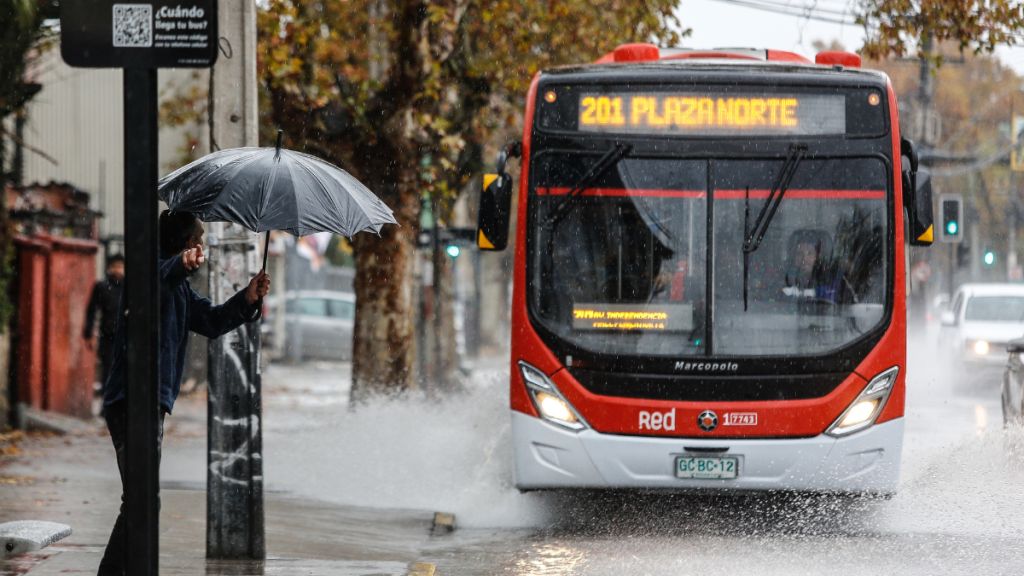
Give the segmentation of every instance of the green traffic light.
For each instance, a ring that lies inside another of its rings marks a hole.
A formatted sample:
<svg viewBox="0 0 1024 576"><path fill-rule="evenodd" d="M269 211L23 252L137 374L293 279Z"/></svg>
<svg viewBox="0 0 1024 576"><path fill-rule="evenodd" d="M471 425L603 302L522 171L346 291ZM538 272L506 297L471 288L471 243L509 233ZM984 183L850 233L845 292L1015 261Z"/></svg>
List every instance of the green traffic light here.
<svg viewBox="0 0 1024 576"><path fill-rule="evenodd" d="M956 235L956 234L958 230L958 226L956 221L950 221L947 225L947 231L949 235Z"/></svg>
<svg viewBox="0 0 1024 576"><path fill-rule="evenodd" d="M461 252L459 246L453 244L446 247L446 251L448 255L454 258L459 256Z"/></svg>
<svg viewBox="0 0 1024 576"><path fill-rule="evenodd" d="M994 263L995 257L994 253L991 251L989 251L984 254L984 261L986 265L991 265Z"/></svg>

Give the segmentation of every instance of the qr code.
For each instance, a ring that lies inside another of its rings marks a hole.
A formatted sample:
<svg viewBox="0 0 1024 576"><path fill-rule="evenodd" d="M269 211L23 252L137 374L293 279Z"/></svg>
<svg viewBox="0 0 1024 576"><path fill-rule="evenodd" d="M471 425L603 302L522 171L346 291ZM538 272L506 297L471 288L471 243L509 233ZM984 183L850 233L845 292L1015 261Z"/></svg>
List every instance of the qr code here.
<svg viewBox="0 0 1024 576"><path fill-rule="evenodd" d="M151 47L153 42L152 5L146 4L113 4L113 47Z"/></svg>

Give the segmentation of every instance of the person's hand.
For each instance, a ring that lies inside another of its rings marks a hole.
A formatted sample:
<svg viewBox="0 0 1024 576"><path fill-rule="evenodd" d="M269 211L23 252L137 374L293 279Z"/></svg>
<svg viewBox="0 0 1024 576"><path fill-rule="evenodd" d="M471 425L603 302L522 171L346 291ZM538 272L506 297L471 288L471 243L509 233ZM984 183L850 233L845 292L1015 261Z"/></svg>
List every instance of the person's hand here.
<svg viewBox="0 0 1024 576"><path fill-rule="evenodd" d="M85 343L88 350L93 351L94 351L96 347L94 339L92 337L88 337L86 338L85 339Z"/></svg>
<svg viewBox="0 0 1024 576"><path fill-rule="evenodd" d="M186 250L182 253L182 260L184 265L187 270L197 270L201 264L205 262L205 257L201 243L194 248Z"/></svg>
<svg viewBox="0 0 1024 576"><path fill-rule="evenodd" d="M245 291L245 295L247 302L251 305L255 303L259 298L266 296L269 292L271 281L269 275L263 270L261 270L255 277L251 279Z"/></svg>

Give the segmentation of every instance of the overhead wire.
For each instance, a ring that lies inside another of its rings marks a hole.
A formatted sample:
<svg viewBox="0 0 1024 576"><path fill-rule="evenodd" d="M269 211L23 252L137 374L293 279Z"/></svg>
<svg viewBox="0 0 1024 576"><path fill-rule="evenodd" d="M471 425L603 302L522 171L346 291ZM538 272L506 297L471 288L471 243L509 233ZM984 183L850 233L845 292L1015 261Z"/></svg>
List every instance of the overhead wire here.
<svg viewBox="0 0 1024 576"><path fill-rule="evenodd" d="M719 3L728 4L799 18L843 25L857 25L856 17L850 8L850 2L842 0L815 0L813 5L800 5L770 0L711 0ZM978 171L1005 158L1012 148L1008 147L968 165L945 169L933 167L932 172L934 176L954 176ZM952 136L945 141L940 149L944 149L964 135L973 126L982 121L991 110L1008 95L1017 90L1013 89L1002 94L993 101L979 114ZM1012 51L1004 56L1007 60L1012 59L1024 58L1024 52ZM843 9L839 10L831 6L825 8L819 4L841 5Z"/></svg>
<svg viewBox="0 0 1024 576"><path fill-rule="evenodd" d="M815 6L778 3L771 0L710 0L716 2L740 6L778 14L842 25L857 25L856 18L850 11L844 10L843 11Z"/></svg>

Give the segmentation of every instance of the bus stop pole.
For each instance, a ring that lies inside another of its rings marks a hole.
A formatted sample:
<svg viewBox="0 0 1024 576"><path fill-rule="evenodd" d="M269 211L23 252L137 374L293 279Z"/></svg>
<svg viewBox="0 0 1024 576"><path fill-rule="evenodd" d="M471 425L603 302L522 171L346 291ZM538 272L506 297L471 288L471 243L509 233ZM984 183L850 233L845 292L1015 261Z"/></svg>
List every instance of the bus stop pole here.
<svg viewBox="0 0 1024 576"><path fill-rule="evenodd" d="M157 199L158 139L157 69L125 68L123 73L125 190L124 207L126 268L125 289L127 433L124 478L125 536L124 540L125 572L126 576L156 576L158 572L159 455L157 438L159 426L159 356L158 205Z"/></svg>

